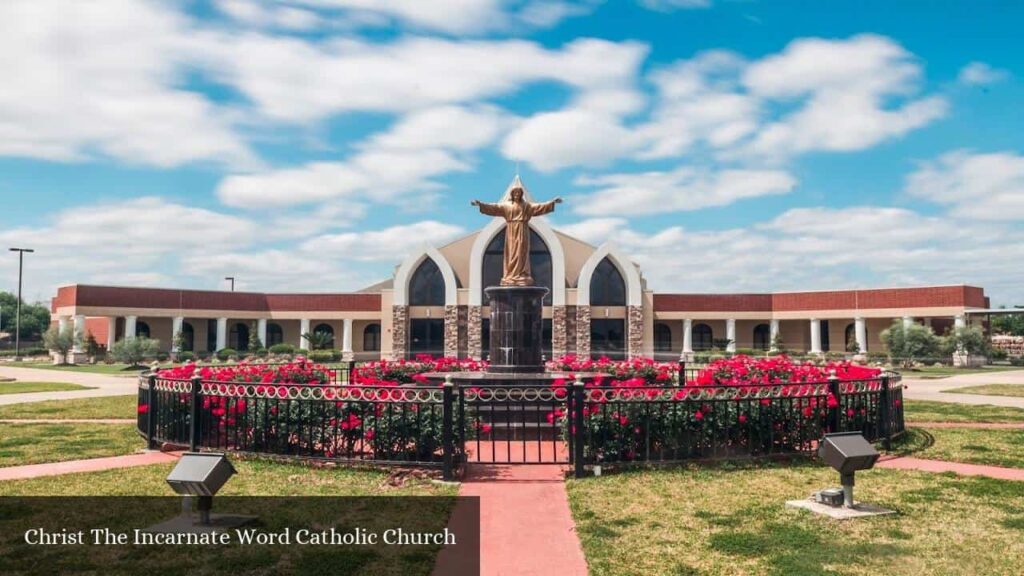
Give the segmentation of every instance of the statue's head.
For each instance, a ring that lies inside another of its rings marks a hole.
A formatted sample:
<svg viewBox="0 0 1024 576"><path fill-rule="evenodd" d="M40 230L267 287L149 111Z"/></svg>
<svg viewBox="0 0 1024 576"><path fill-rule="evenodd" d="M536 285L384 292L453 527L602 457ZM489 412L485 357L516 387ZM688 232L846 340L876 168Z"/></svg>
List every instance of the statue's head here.
<svg viewBox="0 0 1024 576"><path fill-rule="evenodd" d="M510 192L510 197L513 202L520 202L523 198L524 192L521 187L514 187Z"/></svg>

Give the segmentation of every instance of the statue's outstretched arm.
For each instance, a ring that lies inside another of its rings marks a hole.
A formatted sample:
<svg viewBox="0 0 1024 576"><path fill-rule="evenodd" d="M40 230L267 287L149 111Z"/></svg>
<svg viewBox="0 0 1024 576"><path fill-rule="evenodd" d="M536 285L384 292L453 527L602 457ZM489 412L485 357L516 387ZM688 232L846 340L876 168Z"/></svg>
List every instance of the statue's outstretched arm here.
<svg viewBox="0 0 1024 576"><path fill-rule="evenodd" d="M530 205L530 216L538 216L554 212L556 204L561 203L561 198L557 198L550 201L541 203L535 203Z"/></svg>
<svg viewBox="0 0 1024 576"><path fill-rule="evenodd" d="M487 203L478 201L474 201L474 205L478 206L481 213L490 216L504 216L504 210L500 204Z"/></svg>

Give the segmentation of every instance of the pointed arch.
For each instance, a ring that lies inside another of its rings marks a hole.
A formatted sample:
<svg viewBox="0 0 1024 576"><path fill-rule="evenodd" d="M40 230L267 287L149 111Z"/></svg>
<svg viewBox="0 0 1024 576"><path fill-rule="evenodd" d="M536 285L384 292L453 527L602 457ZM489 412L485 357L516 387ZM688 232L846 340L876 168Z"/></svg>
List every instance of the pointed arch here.
<svg viewBox="0 0 1024 576"><path fill-rule="evenodd" d="M595 271L600 263L606 258L616 267L625 280L626 286L626 306L641 306L642 300L642 282L636 266L611 242L606 242L597 248L582 267L577 285L577 305L590 305L590 284Z"/></svg>
<svg viewBox="0 0 1024 576"><path fill-rule="evenodd" d="M543 217L530 219L529 225L546 243L551 256L552 266L552 306L564 306L566 302L565 255L560 239ZM482 306L483 278L483 263L484 255L489 244L498 233L504 230L505 221L494 217L480 232L474 242L470 253L469 290L469 306ZM524 191L524 199L532 202L532 197L517 175L502 196L501 201L505 201L514 187L521 187Z"/></svg>
<svg viewBox="0 0 1024 576"><path fill-rule="evenodd" d="M413 275L423 261L429 257L440 269L445 285L445 306L457 306L458 298L458 286L455 274L449 262L436 248L429 246L424 246L417 252L412 254L401 264L395 274L393 304L397 306L406 306L409 302L409 283Z"/></svg>

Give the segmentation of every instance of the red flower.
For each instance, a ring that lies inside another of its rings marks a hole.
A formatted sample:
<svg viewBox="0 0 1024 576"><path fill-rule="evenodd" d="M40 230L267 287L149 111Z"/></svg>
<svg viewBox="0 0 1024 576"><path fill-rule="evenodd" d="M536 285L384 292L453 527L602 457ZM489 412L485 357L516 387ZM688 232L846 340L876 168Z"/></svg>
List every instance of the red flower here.
<svg viewBox="0 0 1024 576"><path fill-rule="evenodd" d="M149 405L147 404L140 404L142 405L138 405L137 410L138 414L147 414L149 411Z"/></svg>
<svg viewBox="0 0 1024 576"><path fill-rule="evenodd" d="M746 423L748 419L746 414L741 413L738 417L738 420L740 424L744 424Z"/></svg>
<svg viewBox="0 0 1024 576"><path fill-rule="evenodd" d="M699 421L700 421L704 418L704 414L699 410L697 410L694 414L694 418Z"/></svg>

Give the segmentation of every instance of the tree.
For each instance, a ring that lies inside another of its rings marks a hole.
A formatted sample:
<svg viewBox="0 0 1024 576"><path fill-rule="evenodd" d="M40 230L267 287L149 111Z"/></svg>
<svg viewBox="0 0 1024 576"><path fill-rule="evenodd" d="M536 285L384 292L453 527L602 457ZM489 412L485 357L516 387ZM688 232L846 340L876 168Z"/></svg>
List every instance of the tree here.
<svg viewBox="0 0 1024 576"><path fill-rule="evenodd" d="M40 304L32 304L22 301L21 312L21 338L33 340L40 337L49 327L51 320L50 310L47 306ZM13 334L16 328L17 304L17 297L11 293L0 291L0 308L2 308L2 319L0 319L0 331Z"/></svg>
<svg viewBox="0 0 1024 576"><path fill-rule="evenodd" d="M66 363L67 354L81 341L81 335L76 335L72 326L68 325L61 331L57 325L53 325L43 334L43 341L46 348L52 352L59 354L61 358L61 363Z"/></svg>
<svg viewBox="0 0 1024 576"><path fill-rule="evenodd" d="M314 350L325 349L329 347L333 339L333 335L325 331L319 331L317 332L307 332L301 335L309 344L310 348Z"/></svg>
<svg viewBox="0 0 1024 576"><path fill-rule="evenodd" d="M994 333L1018 336L1024 336L1024 306L1014 306L1022 310L1020 314L993 315L991 322L991 328Z"/></svg>
<svg viewBox="0 0 1024 576"><path fill-rule="evenodd" d="M173 339L173 347L177 352L181 352L186 351L187 340L182 330L178 330Z"/></svg>
<svg viewBox="0 0 1024 576"><path fill-rule="evenodd" d="M145 360L154 358L160 353L159 340L138 336L133 338L126 338L119 341L114 344L110 352L112 357L119 362L127 364L131 367L136 367Z"/></svg>
<svg viewBox="0 0 1024 576"><path fill-rule="evenodd" d="M253 322L249 332L248 345L248 350L254 353L264 348L263 343L259 337L258 332L257 323Z"/></svg>
<svg viewBox="0 0 1024 576"><path fill-rule="evenodd" d="M779 353L785 353L787 350L780 331L773 336L771 343L771 351Z"/></svg>
<svg viewBox="0 0 1024 576"><path fill-rule="evenodd" d="M891 326L882 332L880 336L882 341L886 346L892 360L900 360L903 367L909 368L918 360L922 358L934 357L939 355L941 344L940 340L929 327L918 324L912 324L905 326L901 320L896 320Z"/></svg>
<svg viewBox="0 0 1024 576"><path fill-rule="evenodd" d="M96 358L99 354L101 349L99 343L91 332L88 332L85 339L84 346L86 352L88 356Z"/></svg>
<svg viewBox="0 0 1024 576"><path fill-rule="evenodd" d="M965 353L974 356L988 356L990 353L990 344L981 328L977 327L959 327L942 339L942 350L944 354L950 355L957 352Z"/></svg>

